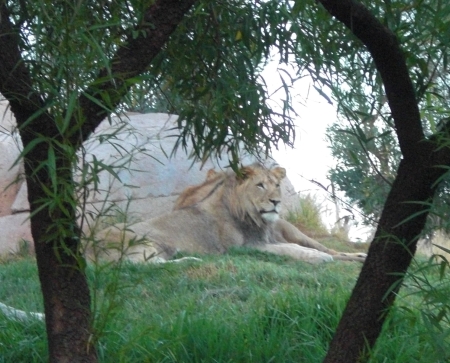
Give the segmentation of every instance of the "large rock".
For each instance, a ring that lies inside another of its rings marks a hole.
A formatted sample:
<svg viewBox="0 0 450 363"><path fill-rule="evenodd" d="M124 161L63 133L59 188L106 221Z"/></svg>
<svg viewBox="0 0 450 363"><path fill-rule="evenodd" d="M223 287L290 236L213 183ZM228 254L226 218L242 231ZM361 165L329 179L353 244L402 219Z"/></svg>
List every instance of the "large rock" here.
<svg viewBox="0 0 450 363"><path fill-rule="evenodd" d="M91 166L100 162L114 170L112 172L105 170L99 173L99 191L89 194L88 203L94 210L102 210L104 201L108 200L137 218L150 218L170 210L177 195L189 185L200 183L204 180L206 171L211 168L221 167L208 160L203 167L199 163L193 164L181 150L170 158L176 138L170 136L175 133L171 130L175 125L176 116L159 113L153 114L139 114L129 115L128 120L113 119L113 125L104 122L85 145L87 154L85 159Z"/></svg>
<svg viewBox="0 0 450 363"><path fill-rule="evenodd" d="M31 244L32 239L30 227L29 214L27 213L21 213L17 214L0 217L0 254L18 253L25 245L30 251L34 250L32 243Z"/></svg>
<svg viewBox="0 0 450 363"><path fill-rule="evenodd" d="M0 217L12 214L11 208L16 196L19 187L21 167L21 163L13 164L19 159L20 151L17 145L17 141L9 134L0 134L0 210Z"/></svg>
<svg viewBox="0 0 450 363"><path fill-rule="evenodd" d="M133 221L151 218L171 210L174 202L180 192L190 185L201 183L205 178L207 170L211 168L220 169L227 166L226 155L220 162L208 160L204 163L192 163L183 150L179 150L175 155L170 158L176 139L174 128L177 116L159 113L153 114L133 114L112 118L111 122L105 120L98 128L89 140L84 144L85 152L79 154L85 161L88 173L81 172L82 165L81 161L78 180L81 181L81 175L90 175L89 171L101 170L95 183L89 183L87 196L83 215L87 217L83 224L86 232L98 221L97 216L101 216L100 220L108 223L123 222L123 212ZM22 228L29 228L29 225L9 224L4 226L12 231L6 236L0 234L0 253L10 250L12 245L22 238L31 239L30 234L23 233ZM28 210L28 206L26 185L22 185L17 193L19 185L15 185L14 197L9 205L9 213L16 213ZM283 184L284 204L288 205L297 203L297 194L287 179ZM254 156L246 156L241 163L249 164L257 160ZM11 173L15 179L20 174L20 168ZM13 157L5 163L11 163Z"/></svg>
<svg viewBox="0 0 450 363"><path fill-rule="evenodd" d="M11 214L13 214L25 212L29 211L28 195L27 186L26 182L22 181L20 184L20 186L16 195L14 201L11 206Z"/></svg>
<svg viewBox="0 0 450 363"><path fill-rule="evenodd" d="M113 125L104 122L85 145L87 154L86 159L91 166L99 161L114 168L114 175L106 170L99 173L99 192L91 193L88 199L89 210L101 210L104 206L104 201L108 200L121 208L126 209L130 215L137 219L148 219L171 210L175 199L187 186L200 183L205 180L206 172L211 168L222 169L229 165L226 156L218 161L207 160L203 165L199 162L194 164L187 157L183 150L179 150L174 156L170 157L176 140L174 129L177 116L155 112L154 114L137 114L129 115L125 125L118 119L113 119ZM286 181L283 188L287 203L296 197L294 189L290 183ZM255 157L247 155L241 160L244 165L257 161Z"/></svg>
<svg viewBox="0 0 450 363"><path fill-rule="evenodd" d="M9 134L15 131L16 127L16 122L14 117L9 107L9 103L5 100L0 100L0 133L7 133Z"/></svg>
<svg viewBox="0 0 450 363"><path fill-rule="evenodd" d="M0 101L0 217L12 214L11 208L19 188L19 182L21 171L21 163L14 164L19 158L22 145L15 131L15 122L10 111L9 110L5 101Z"/></svg>

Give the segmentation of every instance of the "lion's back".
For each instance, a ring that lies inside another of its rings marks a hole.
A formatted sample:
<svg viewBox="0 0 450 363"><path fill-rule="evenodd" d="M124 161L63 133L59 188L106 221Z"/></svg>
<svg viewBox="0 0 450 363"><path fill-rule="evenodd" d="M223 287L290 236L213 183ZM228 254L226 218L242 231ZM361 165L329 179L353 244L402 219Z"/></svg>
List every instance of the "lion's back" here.
<svg viewBox="0 0 450 363"><path fill-rule="evenodd" d="M208 201L208 203L202 203L172 211L163 215L126 226L122 224L109 227L97 233L99 239L103 239L106 245L111 245L116 250L124 249L131 260L142 261L152 255L166 259L170 259L179 251L202 254L214 254L223 253L231 246L244 244L244 239L242 233L233 223L227 208ZM109 261L118 253L106 252L106 256Z"/></svg>

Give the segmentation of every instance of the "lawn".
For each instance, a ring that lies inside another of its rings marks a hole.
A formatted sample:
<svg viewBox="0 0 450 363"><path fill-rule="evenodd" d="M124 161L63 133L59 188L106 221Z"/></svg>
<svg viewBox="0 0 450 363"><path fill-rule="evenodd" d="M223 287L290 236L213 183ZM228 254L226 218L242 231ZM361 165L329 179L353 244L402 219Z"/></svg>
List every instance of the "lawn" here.
<svg viewBox="0 0 450 363"><path fill-rule="evenodd" d="M201 256L202 260L160 265L124 263L120 265L89 266L87 271L93 292L93 308L95 312L95 337L101 362L297 362L319 363L323 358L361 267L359 263L339 261L321 265L315 265L240 248L221 256ZM449 331L446 313L438 325L433 325L433 319L427 319L427 311L434 308L428 296L415 294L418 284L424 285L423 280L442 283L448 293L448 285L442 277L449 271L437 268L423 272L416 265L414 278L409 277L394 309L375 348L371 362L427 362L447 362L450 357ZM4 259L0 265L0 302L28 311L43 311L35 263L31 257ZM47 361L44 323L37 321L13 322L0 315L0 362L43 362Z"/></svg>

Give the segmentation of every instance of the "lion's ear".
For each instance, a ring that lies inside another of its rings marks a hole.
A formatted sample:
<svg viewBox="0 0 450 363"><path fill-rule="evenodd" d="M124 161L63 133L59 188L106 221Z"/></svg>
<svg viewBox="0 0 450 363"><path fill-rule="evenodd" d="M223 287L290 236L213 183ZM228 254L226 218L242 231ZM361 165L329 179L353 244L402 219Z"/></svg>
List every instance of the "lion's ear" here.
<svg viewBox="0 0 450 363"><path fill-rule="evenodd" d="M238 179L243 180L247 179L255 175L256 174L256 170L252 167L251 166L247 166L241 168L238 173L237 176Z"/></svg>
<svg viewBox="0 0 450 363"><path fill-rule="evenodd" d="M209 169L207 173L206 180L207 181L211 180L219 173L217 172L213 169Z"/></svg>
<svg viewBox="0 0 450 363"><path fill-rule="evenodd" d="M285 178L286 176L286 169L281 167L275 167L272 171L273 175L279 180L281 180Z"/></svg>

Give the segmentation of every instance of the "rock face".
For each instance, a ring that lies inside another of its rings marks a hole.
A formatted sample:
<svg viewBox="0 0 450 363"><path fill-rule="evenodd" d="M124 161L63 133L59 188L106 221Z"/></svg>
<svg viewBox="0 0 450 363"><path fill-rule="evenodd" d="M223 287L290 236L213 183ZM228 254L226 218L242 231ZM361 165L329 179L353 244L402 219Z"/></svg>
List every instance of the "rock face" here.
<svg viewBox="0 0 450 363"><path fill-rule="evenodd" d="M32 250L32 239L29 218L29 213L20 213L1 217L0 218L0 229L1 233L0 238L0 254L19 252L22 248L26 246Z"/></svg>
<svg viewBox="0 0 450 363"><path fill-rule="evenodd" d="M23 180L22 175L23 173L22 164L16 162L20 156L22 145L15 129L15 121L6 101L0 101L0 232L0 253L17 252L23 246L22 241L31 241L31 237L30 226L28 218L28 213L16 213L13 207L19 194Z"/></svg>
<svg viewBox="0 0 450 363"><path fill-rule="evenodd" d="M170 157L176 138L176 131L172 130L177 117L173 115L156 113L154 114L130 114L104 121L84 146L84 152L79 154L84 163L79 163L78 181L82 181L81 175L89 175L94 170L99 170L97 183L91 183L84 192L80 190L80 195L86 195L85 210L82 214L87 218L81 223L86 232L102 219L110 223L123 222L125 214L130 221L148 219L171 210L174 202L180 192L190 185L201 183L205 178L207 171L212 168L218 169L226 166L228 160L225 156L219 164L208 159L203 166L199 163L192 164L183 150L179 150L174 156ZM18 250L17 242L23 239L31 241L29 222L21 223L27 218L28 205L26 184L18 182L3 192L0 207L0 230L9 232L0 234L0 254ZM5 133L5 141L0 141L0 151L2 147L10 153L5 154L1 151L2 158L0 166L0 190L20 177L22 171L20 164L9 169L20 153L20 144L11 135L12 126L9 119L9 131ZM295 203L297 199L294 189L287 179L283 186L285 199L284 204L289 205ZM241 162L245 165L257 161L253 156L245 156ZM16 145L15 149L11 147L13 141ZM100 214L104 216L99 219L95 218Z"/></svg>
<svg viewBox="0 0 450 363"><path fill-rule="evenodd" d="M151 218L170 210L177 195L189 185L196 184L203 182L207 169L221 167L208 160L202 168L199 163L192 165L192 161L188 160L184 152L180 149L174 156L170 158L176 138L172 136L174 132L170 130L174 127L177 116L156 113L154 114L140 114L128 115L128 119L113 119L113 124L102 123L91 139L85 145L87 153L86 160L91 166L99 161L112 167L111 171L106 170L102 171L99 176L101 189L89 196L89 203L95 211L104 208L103 204L106 199L120 208L127 210L128 214L135 218ZM254 161L248 157L249 162Z"/></svg>
<svg viewBox="0 0 450 363"><path fill-rule="evenodd" d="M0 101L0 217L6 216L12 214L11 208L20 186L21 164L19 163L15 164L19 157L21 148L22 148L20 140L14 131L15 123L11 113L7 107L9 105L4 101Z"/></svg>
<svg viewBox="0 0 450 363"><path fill-rule="evenodd" d="M199 163L192 164L183 150L179 150L176 154L169 158L172 152L176 138L173 130L177 117L173 115L156 113L128 115L126 127L118 120L113 120L113 125L104 122L89 141L85 145L87 153L86 159L91 166L100 160L105 164L112 166L114 172L102 171L99 176L101 188L97 193L91 193L88 200L91 210L101 210L106 199L128 212L126 213L135 219L148 219L162 214L172 209L173 203L178 196L187 186L202 183L205 179L206 173L210 168L221 169L228 165L226 157L219 163L208 159L203 166ZM246 165L256 161L255 157L245 156L241 162ZM286 182L286 195L292 195L293 187ZM100 141L110 137L109 141Z"/></svg>

